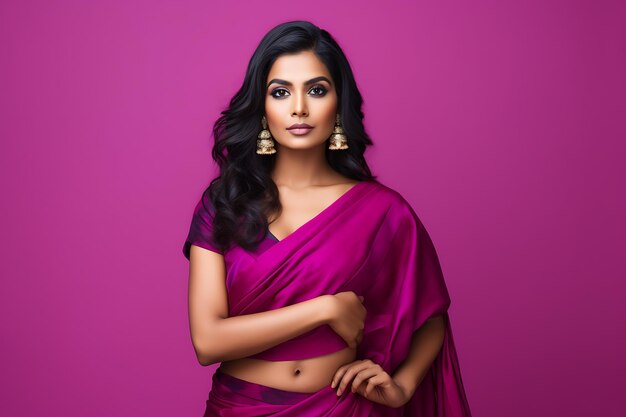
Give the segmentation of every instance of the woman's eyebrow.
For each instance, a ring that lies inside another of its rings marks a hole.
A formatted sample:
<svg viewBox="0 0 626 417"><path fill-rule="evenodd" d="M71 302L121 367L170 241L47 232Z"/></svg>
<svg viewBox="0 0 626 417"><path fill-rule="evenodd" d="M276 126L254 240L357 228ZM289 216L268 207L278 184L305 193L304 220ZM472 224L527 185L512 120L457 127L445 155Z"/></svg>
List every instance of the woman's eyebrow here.
<svg viewBox="0 0 626 417"><path fill-rule="evenodd" d="M320 76L311 79L305 82L305 85L309 85L320 81L325 81L332 86L332 84L328 78L324 76ZM285 80L279 79L273 79L268 83L267 87L268 87L273 83L275 83L288 86L293 86L293 83L290 82Z"/></svg>

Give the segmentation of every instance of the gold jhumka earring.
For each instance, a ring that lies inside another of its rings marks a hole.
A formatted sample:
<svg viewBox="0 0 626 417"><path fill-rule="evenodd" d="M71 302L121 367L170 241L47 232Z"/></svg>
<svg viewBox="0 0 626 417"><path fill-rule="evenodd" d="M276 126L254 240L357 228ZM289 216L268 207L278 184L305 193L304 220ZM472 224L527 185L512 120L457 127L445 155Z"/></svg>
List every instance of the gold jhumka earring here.
<svg viewBox="0 0 626 417"><path fill-rule="evenodd" d="M263 128L258 135L257 144L257 148L256 153L265 155L268 154L273 154L277 152L274 146L274 141L269 130L267 128L267 121L265 115L262 118L262 124Z"/></svg>
<svg viewBox="0 0 626 417"><path fill-rule="evenodd" d="M344 131L340 124L341 120L340 116L338 113L336 117L336 122L333 133L330 138L330 141L328 149L333 150L344 150L349 148L348 146L347 139L344 133Z"/></svg>

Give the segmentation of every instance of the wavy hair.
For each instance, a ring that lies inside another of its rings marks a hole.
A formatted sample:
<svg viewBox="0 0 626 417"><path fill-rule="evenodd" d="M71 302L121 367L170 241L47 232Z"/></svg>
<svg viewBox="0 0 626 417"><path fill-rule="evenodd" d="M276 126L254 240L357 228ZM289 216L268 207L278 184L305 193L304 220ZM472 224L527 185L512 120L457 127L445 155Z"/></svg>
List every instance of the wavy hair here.
<svg viewBox="0 0 626 417"><path fill-rule="evenodd" d="M328 69L335 83L338 99L338 111L342 119L342 126L348 139L349 149L336 151L326 149L326 160L332 168L343 175L356 180L368 180L374 178L364 157L366 147L373 144L363 125L362 99L348 61L340 47L327 31L307 21L289 21L274 27L263 38L250 59L242 86L232 98L227 109L222 111L212 130L215 141L212 151L212 158L218 163L220 174L210 182L202 197L209 197L215 212L213 220L213 240L219 247L226 248L235 243L247 250L254 250L267 233L269 213L281 212L278 189L270 176L277 154L261 155L256 154L257 136L262 127L260 118L264 115L266 80L273 63L282 55L311 50Z"/></svg>

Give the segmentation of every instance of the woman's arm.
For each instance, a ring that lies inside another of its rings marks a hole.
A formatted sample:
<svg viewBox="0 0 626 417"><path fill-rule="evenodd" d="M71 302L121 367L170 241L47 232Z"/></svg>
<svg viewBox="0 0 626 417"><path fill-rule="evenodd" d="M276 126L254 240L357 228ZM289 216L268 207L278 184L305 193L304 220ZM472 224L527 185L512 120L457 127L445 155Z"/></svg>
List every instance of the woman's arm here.
<svg viewBox="0 0 626 417"><path fill-rule="evenodd" d="M247 357L265 350L329 322L331 316L329 295L322 296L286 307L264 312L232 317L228 317L228 304L225 280L225 267L222 255L193 245L190 252L189 298L189 315L193 345L199 362L205 366L220 362Z"/></svg>
<svg viewBox="0 0 626 417"><path fill-rule="evenodd" d="M286 341L326 323L327 312L325 298L330 296L321 296L313 299L269 311L221 319L216 321L207 329L206 338L202 352L204 357L203 364L207 365L250 356Z"/></svg>
<svg viewBox="0 0 626 417"><path fill-rule="evenodd" d="M443 316L440 315L429 319L416 331L413 334L410 350L408 356L396 370L391 378L402 388L406 395L407 401L410 400L419 385L442 347L445 331Z"/></svg>

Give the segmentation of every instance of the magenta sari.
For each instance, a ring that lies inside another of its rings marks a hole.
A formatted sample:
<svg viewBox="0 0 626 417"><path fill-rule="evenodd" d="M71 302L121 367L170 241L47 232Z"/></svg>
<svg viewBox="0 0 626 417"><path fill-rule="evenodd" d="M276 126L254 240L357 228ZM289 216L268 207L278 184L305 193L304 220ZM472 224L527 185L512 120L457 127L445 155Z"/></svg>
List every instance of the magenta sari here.
<svg viewBox="0 0 626 417"><path fill-rule="evenodd" d="M414 416L418 417L471 416L463 385L448 312L450 299L435 248L429 234L408 202L396 191L372 179L358 183L315 217L280 241L267 237L254 253L235 246L223 251L212 242L211 230L212 209L208 197L202 198L196 207L183 252L188 259L191 244L223 254L227 270L226 282L230 316L249 314L276 309L327 294L350 291L363 296L367 314L362 342L357 349L357 359L369 359L378 364L391 376L408 354L412 333L418 329L431 317L444 315L445 334L442 348L410 401L402 408L392 408L375 403L349 390L337 398L335 390L328 386L315 393L298 393L280 390L244 381L218 371L214 376L205 416ZM278 361L311 358L344 349L348 345L327 324L250 357Z"/></svg>

